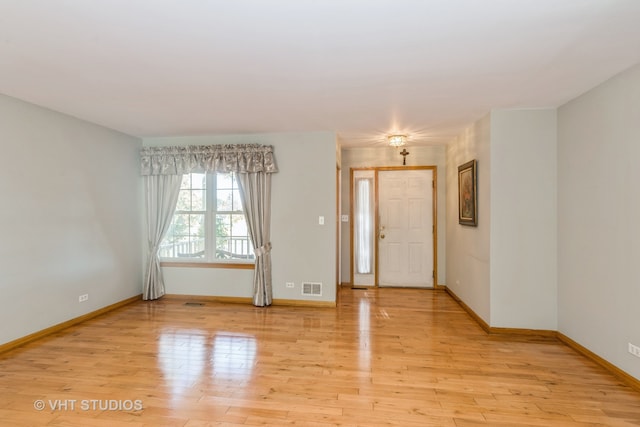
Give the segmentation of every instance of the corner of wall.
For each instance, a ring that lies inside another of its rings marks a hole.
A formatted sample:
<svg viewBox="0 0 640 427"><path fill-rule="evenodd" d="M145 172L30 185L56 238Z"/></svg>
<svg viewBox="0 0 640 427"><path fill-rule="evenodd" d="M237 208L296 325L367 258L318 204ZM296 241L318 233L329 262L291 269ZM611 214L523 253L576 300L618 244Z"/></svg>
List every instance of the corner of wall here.
<svg viewBox="0 0 640 427"><path fill-rule="evenodd" d="M487 114L466 129L448 144L446 154L446 268L447 286L472 310L486 322L490 323L490 268L489 264L490 210L490 115ZM478 161L477 179L478 207L478 223L477 228L458 224L458 166L474 159Z"/></svg>

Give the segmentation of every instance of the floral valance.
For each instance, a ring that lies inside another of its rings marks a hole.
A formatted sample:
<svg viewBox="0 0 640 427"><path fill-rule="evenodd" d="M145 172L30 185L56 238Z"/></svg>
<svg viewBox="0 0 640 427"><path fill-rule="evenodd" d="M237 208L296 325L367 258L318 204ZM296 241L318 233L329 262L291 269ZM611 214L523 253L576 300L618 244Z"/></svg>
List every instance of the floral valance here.
<svg viewBox="0 0 640 427"><path fill-rule="evenodd" d="M273 146L257 144L234 144L228 145L178 146L160 147L142 147L141 152L141 175L180 175L195 172L237 172L242 173L253 172L276 173L277 169L273 151Z"/></svg>

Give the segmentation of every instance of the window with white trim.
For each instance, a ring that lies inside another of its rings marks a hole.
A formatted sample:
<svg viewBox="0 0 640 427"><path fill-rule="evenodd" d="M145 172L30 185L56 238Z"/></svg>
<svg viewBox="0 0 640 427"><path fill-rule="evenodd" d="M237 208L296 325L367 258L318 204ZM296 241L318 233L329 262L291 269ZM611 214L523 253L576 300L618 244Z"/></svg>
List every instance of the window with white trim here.
<svg viewBox="0 0 640 427"><path fill-rule="evenodd" d="M169 230L162 243L159 254L161 258L175 260L211 262L254 262L253 247L249 237L235 173L191 173L184 175L176 208Z"/></svg>

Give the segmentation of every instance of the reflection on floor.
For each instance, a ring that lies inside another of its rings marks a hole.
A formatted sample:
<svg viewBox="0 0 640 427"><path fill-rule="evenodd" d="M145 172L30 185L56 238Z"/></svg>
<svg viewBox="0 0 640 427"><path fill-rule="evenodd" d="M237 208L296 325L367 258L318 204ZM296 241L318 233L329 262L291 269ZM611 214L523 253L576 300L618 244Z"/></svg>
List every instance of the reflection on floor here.
<svg viewBox="0 0 640 427"><path fill-rule="evenodd" d="M340 290L338 308L271 307L261 308L237 304L210 303L189 305L175 299L136 303L20 348L0 355L0 426L172 426L191 427L215 425L404 426L609 426L640 425L640 394L561 343L550 338L489 336L443 291L409 289ZM94 401L93 406L83 406L84 401ZM142 410L130 403L140 401Z"/></svg>

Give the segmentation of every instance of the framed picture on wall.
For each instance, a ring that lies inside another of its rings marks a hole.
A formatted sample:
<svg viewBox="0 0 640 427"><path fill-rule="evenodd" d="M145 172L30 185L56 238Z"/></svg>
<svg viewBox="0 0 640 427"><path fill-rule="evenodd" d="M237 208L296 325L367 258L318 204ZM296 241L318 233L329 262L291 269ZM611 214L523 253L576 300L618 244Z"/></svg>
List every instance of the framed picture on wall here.
<svg viewBox="0 0 640 427"><path fill-rule="evenodd" d="M476 173L477 164L477 160L472 160L458 167L459 219L459 224L464 225L477 226L477 177Z"/></svg>

